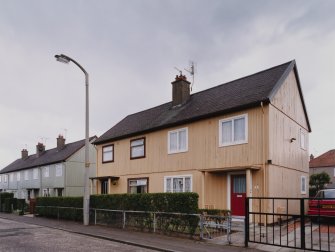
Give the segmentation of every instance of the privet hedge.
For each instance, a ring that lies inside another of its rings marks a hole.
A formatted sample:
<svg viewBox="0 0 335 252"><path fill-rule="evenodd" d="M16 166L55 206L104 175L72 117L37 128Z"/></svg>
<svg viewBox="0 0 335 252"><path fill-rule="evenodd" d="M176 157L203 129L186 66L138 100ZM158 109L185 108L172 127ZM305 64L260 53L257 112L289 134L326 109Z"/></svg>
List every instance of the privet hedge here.
<svg viewBox="0 0 335 252"><path fill-rule="evenodd" d="M127 228L132 228L151 231L153 230L153 221L154 216L152 212L198 214L198 194L194 193L147 193L145 194L125 194L103 195L92 195L90 198L90 209L103 209L129 211L143 211L151 213L127 213ZM36 210L36 214L47 217L77 220L82 220L82 213L83 197L41 197L37 199ZM166 233L176 232L194 234L198 225L199 219L197 216L168 214L156 214L156 230ZM97 219L102 223L118 227L122 227L122 212L108 212L107 211L90 211L91 220ZM71 209L72 208L81 208L79 209ZM63 207L70 207L70 208L61 208ZM96 212L97 216L93 216Z"/></svg>
<svg viewBox="0 0 335 252"><path fill-rule="evenodd" d="M124 210L144 211L153 212L164 212L187 213L198 213L198 194L194 193L147 193L145 194L125 194L103 195L92 195L90 199L90 207L93 208L103 209Z"/></svg>
<svg viewBox="0 0 335 252"><path fill-rule="evenodd" d="M123 210L143 211L154 212L164 212L187 213L198 213L198 194L194 193L147 193L145 194L124 194L102 195L91 195L90 200L90 208L102 209ZM83 197L37 197L37 213L41 215L46 215L49 211L54 212L52 207L67 207L82 208L83 204ZM49 208L52 210L47 210Z"/></svg>
<svg viewBox="0 0 335 252"><path fill-rule="evenodd" d="M82 212L79 208L83 208L83 197L38 197L36 200L36 214L47 217L53 218L57 218L75 220L82 220L83 216Z"/></svg>
<svg viewBox="0 0 335 252"><path fill-rule="evenodd" d="M3 212L10 213L14 210L19 210L19 213L22 214L24 213L25 201L24 199L18 199L14 198L14 194L13 193L3 192L1 193L0 194L0 212Z"/></svg>
<svg viewBox="0 0 335 252"><path fill-rule="evenodd" d="M0 195L0 212L11 212L11 207L12 201L14 197L14 194L12 193L5 192L1 192Z"/></svg>

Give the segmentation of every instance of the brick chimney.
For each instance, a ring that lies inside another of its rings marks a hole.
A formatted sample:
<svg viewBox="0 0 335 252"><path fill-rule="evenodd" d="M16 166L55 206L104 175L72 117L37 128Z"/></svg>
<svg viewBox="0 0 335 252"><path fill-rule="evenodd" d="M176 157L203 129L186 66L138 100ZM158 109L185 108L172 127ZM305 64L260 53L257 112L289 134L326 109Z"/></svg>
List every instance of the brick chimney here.
<svg viewBox="0 0 335 252"><path fill-rule="evenodd" d="M65 144L65 138L61 135L59 135L57 139L57 149L60 150L64 148Z"/></svg>
<svg viewBox="0 0 335 252"><path fill-rule="evenodd" d="M21 157L22 159L26 159L28 157L28 153L27 149L22 149L21 153Z"/></svg>
<svg viewBox="0 0 335 252"><path fill-rule="evenodd" d="M39 142L36 146L36 153L38 158L41 154L41 153L45 151L45 145L44 144Z"/></svg>
<svg viewBox="0 0 335 252"><path fill-rule="evenodd" d="M314 155L312 153L310 156L310 161L314 159Z"/></svg>
<svg viewBox="0 0 335 252"><path fill-rule="evenodd" d="M179 76L177 75L174 82L170 83L172 84L172 107L184 104L189 100L190 96L190 82L188 82L186 76L185 76L181 74Z"/></svg>

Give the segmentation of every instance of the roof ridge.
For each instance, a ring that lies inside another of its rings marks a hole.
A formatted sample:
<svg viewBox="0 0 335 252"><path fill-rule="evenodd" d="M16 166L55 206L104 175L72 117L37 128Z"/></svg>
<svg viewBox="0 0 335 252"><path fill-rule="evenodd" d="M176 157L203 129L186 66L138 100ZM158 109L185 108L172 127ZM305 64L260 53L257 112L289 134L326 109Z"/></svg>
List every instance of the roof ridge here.
<svg viewBox="0 0 335 252"><path fill-rule="evenodd" d="M85 141L85 139L80 139L82 140L79 140L65 144L64 147L67 146L78 143L82 141ZM57 145L56 147L49 149L46 150L41 153L43 155L47 152L57 149ZM24 159L28 159L28 158L36 155L36 153L34 154L29 155ZM91 142L91 140L95 137L96 137L96 134L95 136L93 136L89 138ZM17 158L14 162L17 160L19 160L22 158ZM62 149L64 149L63 147Z"/></svg>
<svg viewBox="0 0 335 252"><path fill-rule="evenodd" d="M212 87L199 91L190 95L191 96L196 95L200 93L205 92L209 90L221 87L223 85L231 84L232 83L258 74L269 71L276 68L280 67L286 64L290 64L295 61L293 60L292 60L285 63L278 65L272 67L246 76L229 81ZM147 111L154 109L158 107L166 105L172 102L170 101L159 105L146 109L130 114L129 114L123 118L120 122L127 118L127 117L131 116Z"/></svg>
<svg viewBox="0 0 335 252"><path fill-rule="evenodd" d="M264 70L262 70L258 72L245 76L229 81L215 86L204 90L202 90L191 95L191 96L197 94L207 91L211 89L214 89L222 86L223 85L232 84L234 82L245 79L245 78L249 78L255 75L260 74L264 72L266 72L282 66L288 64L288 65L295 61L296 60L292 60L285 63L278 65L272 67Z"/></svg>

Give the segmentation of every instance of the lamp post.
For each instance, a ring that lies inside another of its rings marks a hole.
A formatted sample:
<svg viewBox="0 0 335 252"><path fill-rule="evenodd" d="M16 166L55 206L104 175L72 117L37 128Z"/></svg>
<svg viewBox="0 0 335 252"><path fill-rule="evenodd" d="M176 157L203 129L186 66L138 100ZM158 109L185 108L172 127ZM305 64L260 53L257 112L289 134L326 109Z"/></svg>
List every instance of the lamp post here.
<svg viewBox="0 0 335 252"><path fill-rule="evenodd" d="M59 54L61 55L55 55L56 60L60 62L68 64L70 61L74 63L76 65L83 71L85 75L86 97L86 103L85 101L86 106L85 127L85 157L84 188L83 211L83 224L88 226L89 222L89 203L90 199L89 190L89 165L90 167L89 158L89 76L86 70L77 62L73 59L63 54Z"/></svg>

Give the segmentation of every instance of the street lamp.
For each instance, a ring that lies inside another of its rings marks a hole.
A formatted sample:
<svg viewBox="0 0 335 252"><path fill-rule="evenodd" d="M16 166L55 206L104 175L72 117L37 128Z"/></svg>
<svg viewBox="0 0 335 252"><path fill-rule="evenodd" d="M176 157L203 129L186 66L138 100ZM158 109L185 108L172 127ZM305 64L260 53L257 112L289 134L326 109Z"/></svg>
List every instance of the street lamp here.
<svg viewBox="0 0 335 252"><path fill-rule="evenodd" d="M61 55L55 55L56 60L60 62L68 64L69 62L73 62L75 64L83 71L85 75L86 97L86 107L85 128L85 156L84 189L83 210L83 224L88 226L89 222L89 203L90 199L89 190L89 165L90 167L89 158L89 76L86 70L77 62L71 58L63 54L59 54Z"/></svg>

